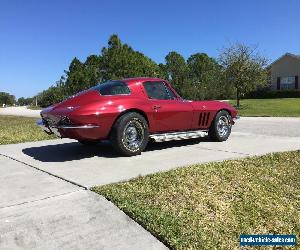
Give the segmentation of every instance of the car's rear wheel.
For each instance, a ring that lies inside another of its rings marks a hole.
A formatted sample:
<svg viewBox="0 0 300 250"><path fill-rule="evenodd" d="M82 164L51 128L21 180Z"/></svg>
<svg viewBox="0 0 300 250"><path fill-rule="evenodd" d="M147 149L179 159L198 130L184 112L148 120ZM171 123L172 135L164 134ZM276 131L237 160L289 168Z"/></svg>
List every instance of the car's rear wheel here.
<svg viewBox="0 0 300 250"><path fill-rule="evenodd" d="M144 117L138 113L134 112L130 112L125 114L118 118L113 127L111 133L110 138L112 145L117 151L123 155L127 156L131 156L140 154L146 147L148 142L149 137L149 133L148 124Z"/></svg>
<svg viewBox="0 0 300 250"><path fill-rule="evenodd" d="M227 111L223 110L220 110L216 115L213 121L209 130L209 136L212 140L221 142L222 141L226 141L230 135L231 134L232 120L231 116Z"/></svg>
<svg viewBox="0 0 300 250"><path fill-rule="evenodd" d="M91 140L79 140L77 141L83 145L88 146L92 146L97 144L98 142L99 144L99 141Z"/></svg>

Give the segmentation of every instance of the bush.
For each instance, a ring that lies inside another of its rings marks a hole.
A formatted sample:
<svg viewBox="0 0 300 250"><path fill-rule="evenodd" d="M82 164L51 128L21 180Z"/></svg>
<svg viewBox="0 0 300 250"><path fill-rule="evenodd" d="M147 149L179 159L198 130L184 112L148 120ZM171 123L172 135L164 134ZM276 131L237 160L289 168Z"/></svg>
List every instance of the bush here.
<svg viewBox="0 0 300 250"><path fill-rule="evenodd" d="M38 103L42 108L47 107L53 104L61 102L62 100L66 98L66 97L64 94L64 90L62 87L58 86L53 86L49 88L38 94L37 99L38 97Z"/></svg>
<svg viewBox="0 0 300 250"><path fill-rule="evenodd" d="M276 91L272 90L273 91L267 90L256 90L245 95L244 98L253 99L264 99L283 98L300 98L300 90L280 90Z"/></svg>

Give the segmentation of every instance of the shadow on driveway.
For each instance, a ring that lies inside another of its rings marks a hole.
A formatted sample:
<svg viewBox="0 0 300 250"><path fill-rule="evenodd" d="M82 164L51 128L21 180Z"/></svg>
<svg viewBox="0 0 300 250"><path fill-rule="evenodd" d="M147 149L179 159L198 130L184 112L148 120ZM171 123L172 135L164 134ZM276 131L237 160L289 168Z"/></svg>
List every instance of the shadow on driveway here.
<svg viewBox="0 0 300 250"><path fill-rule="evenodd" d="M95 157L95 156L107 158L118 158L122 157L116 152L115 152L109 141L103 141L96 145L90 146L84 146L77 142L66 143L60 144L26 148L22 150L23 153L39 161L46 162L64 162L78 160ZM203 138L199 139L194 139L178 141L163 142L157 143L150 141L145 151L150 151L163 150L168 148L177 147L184 147L184 146L197 144L200 142L208 141L208 138Z"/></svg>

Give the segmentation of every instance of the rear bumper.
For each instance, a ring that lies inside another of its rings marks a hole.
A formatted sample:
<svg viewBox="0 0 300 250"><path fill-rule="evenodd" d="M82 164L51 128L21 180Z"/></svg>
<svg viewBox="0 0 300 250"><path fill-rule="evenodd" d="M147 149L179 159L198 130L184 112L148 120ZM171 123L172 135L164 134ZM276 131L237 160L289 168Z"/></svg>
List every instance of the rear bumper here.
<svg viewBox="0 0 300 250"><path fill-rule="evenodd" d="M77 139L81 139L82 135L81 137L80 134L89 134L88 131L92 131L96 129L96 130L101 126L97 125L93 125L89 124L83 125L59 125L51 126L44 124L43 120L41 119L37 121L36 124L40 127L48 134L54 134L59 137L67 137ZM70 134L77 134L77 137L76 135L71 137ZM81 130L83 130L83 133L81 133Z"/></svg>

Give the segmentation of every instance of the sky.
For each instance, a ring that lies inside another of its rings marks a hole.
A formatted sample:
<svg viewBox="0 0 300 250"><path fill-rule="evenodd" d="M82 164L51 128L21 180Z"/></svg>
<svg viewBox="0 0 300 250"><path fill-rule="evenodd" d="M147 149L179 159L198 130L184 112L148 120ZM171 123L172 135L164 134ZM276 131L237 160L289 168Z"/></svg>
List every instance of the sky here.
<svg viewBox="0 0 300 250"><path fill-rule="evenodd" d="M0 91L8 92L18 97L30 97L54 84L67 69L72 59L77 56L83 62L90 54L100 54L101 48L107 45L108 38L113 33L118 34L121 40L152 59L158 63L164 62L165 55L171 51L176 51L187 58L194 53L203 52L212 57L217 57L222 48L236 42L241 42L251 45L258 45L260 53L266 56L271 62L287 52L300 54L300 0L244 0L174 1L165 0L135 1L128 0L124 1L76 0L0 0Z"/></svg>

